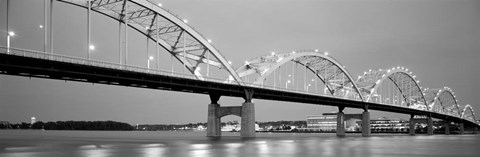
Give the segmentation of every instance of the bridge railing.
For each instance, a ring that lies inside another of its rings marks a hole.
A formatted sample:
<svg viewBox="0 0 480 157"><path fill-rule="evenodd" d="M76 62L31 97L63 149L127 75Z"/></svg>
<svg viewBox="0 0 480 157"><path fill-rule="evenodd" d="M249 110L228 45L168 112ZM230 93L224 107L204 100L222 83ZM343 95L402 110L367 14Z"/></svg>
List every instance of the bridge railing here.
<svg viewBox="0 0 480 157"><path fill-rule="evenodd" d="M107 62L103 61L63 55L57 54L53 54L39 51L31 50L16 48L8 48L0 46L0 53L19 56L41 59L48 60L70 63L108 68L122 70L144 73L182 78L195 80L199 80L196 76L189 74L180 73L176 72L155 69L136 66ZM281 91L298 93L317 96L336 97L334 98L341 99L359 101L360 103L361 99L356 97L352 98L346 97L336 96L329 94L324 94L317 92L311 92L303 90L282 88L283 87L276 87L268 85L261 85L255 84L248 82L243 82L244 86L252 87L268 89ZM206 77L202 80L211 82L231 84L226 81L225 78ZM419 110L419 109L398 105L383 103L380 102L379 104L389 105ZM441 114L450 115L446 113L439 113Z"/></svg>

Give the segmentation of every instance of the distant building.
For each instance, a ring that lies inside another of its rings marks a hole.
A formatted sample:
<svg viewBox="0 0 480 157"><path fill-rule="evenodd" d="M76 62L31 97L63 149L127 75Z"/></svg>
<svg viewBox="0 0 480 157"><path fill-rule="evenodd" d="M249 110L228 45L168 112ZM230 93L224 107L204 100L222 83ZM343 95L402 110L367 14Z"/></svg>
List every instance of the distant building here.
<svg viewBox="0 0 480 157"><path fill-rule="evenodd" d="M407 131L409 128L409 121L399 120L395 120L384 118L380 118L382 119L374 120L370 120L370 127L371 131L380 132L390 132L395 131L393 132L403 131ZM357 121L357 123L361 128L362 123L361 121Z"/></svg>
<svg viewBox="0 0 480 157"><path fill-rule="evenodd" d="M37 123L36 122L36 118L35 117L31 117L31 124Z"/></svg>
<svg viewBox="0 0 480 157"><path fill-rule="evenodd" d="M335 114L326 114L322 115L317 115L307 116L307 130L314 131L334 131L336 130L337 120L337 115Z"/></svg>

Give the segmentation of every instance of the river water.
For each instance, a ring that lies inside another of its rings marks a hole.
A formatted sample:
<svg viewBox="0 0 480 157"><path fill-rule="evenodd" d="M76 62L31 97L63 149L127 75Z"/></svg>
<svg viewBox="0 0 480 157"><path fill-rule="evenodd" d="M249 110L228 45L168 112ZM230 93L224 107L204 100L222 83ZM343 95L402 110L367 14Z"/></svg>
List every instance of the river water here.
<svg viewBox="0 0 480 157"><path fill-rule="evenodd" d="M339 138L334 134L306 133L257 133L257 138L245 139L238 137L239 133L223 133L223 137L214 139L205 137L206 132L156 132L120 131L47 131L25 130L0 130L0 157L20 157L24 156L57 157L63 156L74 157L133 157L137 156L194 157L249 157L253 156L266 157L288 157L293 156L338 157L373 156L377 157L402 156L414 157L418 156L441 157L480 157L480 135L436 135L432 136L422 135L413 136L403 135L374 135L370 137L362 137L357 134L347 134L347 137Z"/></svg>

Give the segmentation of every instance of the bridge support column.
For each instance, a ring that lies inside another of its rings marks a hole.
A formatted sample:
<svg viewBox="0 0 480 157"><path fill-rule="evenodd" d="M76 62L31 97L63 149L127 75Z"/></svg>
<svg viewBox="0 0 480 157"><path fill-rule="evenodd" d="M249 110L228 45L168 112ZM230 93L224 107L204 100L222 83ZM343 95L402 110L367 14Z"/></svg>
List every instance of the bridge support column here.
<svg viewBox="0 0 480 157"><path fill-rule="evenodd" d="M207 136L210 137L217 137L221 136L221 123L220 119L217 114L217 110L221 107L220 106L219 104L209 104L208 108L208 112L207 129Z"/></svg>
<svg viewBox="0 0 480 157"><path fill-rule="evenodd" d="M415 126L414 115L411 115L409 123L409 135L415 135Z"/></svg>
<svg viewBox="0 0 480 157"><path fill-rule="evenodd" d="M459 134L462 135L464 134L464 124L462 121L459 125Z"/></svg>
<svg viewBox="0 0 480 157"><path fill-rule="evenodd" d="M431 115L428 115L427 118L427 134L429 135L433 135L433 121Z"/></svg>
<svg viewBox="0 0 480 157"><path fill-rule="evenodd" d="M445 134L448 135L450 134L450 124L449 126L450 122L449 121L445 121L444 127L445 129Z"/></svg>
<svg viewBox="0 0 480 157"><path fill-rule="evenodd" d="M368 110L368 108L367 106L364 110L364 112L362 114L362 135L363 137L367 137L370 136L371 132L370 127L370 114Z"/></svg>
<svg viewBox="0 0 480 157"><path fill-rule="evenodd" d="M474 127L473 134L478 134L478 127Z"/></svg>
<svg viewBox="0 0 480 157"><path fill-rule="evenodd" d="M220 97L220 95L216 94L210 94L211 104L208 105L208 110L207 129L207 137L217 137L221 136L221 121L219 116L218 115L218 111L220 108L220 104L219 106L218 101Z"/></svg>
<svg viewBox="0 0 480 157"><path fill-rule="evenodd" d="M245 98L244 96L245 101L242 105L241 118L241 129L240 134L241 132L241 137L247 138L251 137L255 137L256 132L255 131L255 116L254 103L252 103L253 90L245 90Z"/></svg>
<svg viewBox="0 0 480 157"><path fill-rule="evenodd" d="M340 137L344 137L345 135L345 128L344 115L343 111L345 107L341 106L339 106L339 112L337 114L337 124L336 135Z"/></svg>

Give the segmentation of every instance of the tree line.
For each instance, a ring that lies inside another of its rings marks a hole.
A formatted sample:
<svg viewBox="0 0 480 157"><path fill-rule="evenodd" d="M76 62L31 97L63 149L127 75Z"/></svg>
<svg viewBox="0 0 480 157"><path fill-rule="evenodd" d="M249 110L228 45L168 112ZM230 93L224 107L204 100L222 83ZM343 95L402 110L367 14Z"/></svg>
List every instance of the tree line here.
<svg viewBox="0 0 480 157"><path fill-rule="evenodd" d="M45 122L40 121L33 124L26 123L24 122L16 124L0 124L0 129L34 129L55 130L132 130L135 128L129 124L123 122L107 121L69 121Z"/></svg>

